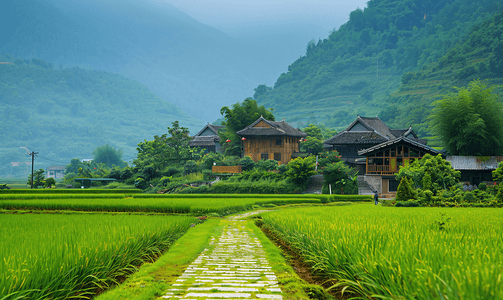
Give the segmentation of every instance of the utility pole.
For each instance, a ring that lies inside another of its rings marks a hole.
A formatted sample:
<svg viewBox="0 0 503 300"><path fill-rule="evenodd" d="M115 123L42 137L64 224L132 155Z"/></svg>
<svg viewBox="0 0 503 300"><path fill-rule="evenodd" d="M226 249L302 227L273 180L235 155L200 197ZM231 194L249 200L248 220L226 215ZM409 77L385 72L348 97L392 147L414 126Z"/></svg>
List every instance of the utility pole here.
<svg viewBox="0 0 503 300"><path fill-rule="evenodd" d="M35 154L39 154L32 151L32 152L28 154L31 155L32 159L31 177L31 189L33 189L34 175L34 158Z"/></svg>
<svg viewBox="0 0 503 300"><path fill-rule="evenodd" d="M29 156L30 155L32 158L32 162L31 167L32 165L31 176L31 189L33 189L34 175L34 156L39 153L36 153L33 151L30 152L26 147L21 147L19 148L23 148L27 150Z"/></svg>

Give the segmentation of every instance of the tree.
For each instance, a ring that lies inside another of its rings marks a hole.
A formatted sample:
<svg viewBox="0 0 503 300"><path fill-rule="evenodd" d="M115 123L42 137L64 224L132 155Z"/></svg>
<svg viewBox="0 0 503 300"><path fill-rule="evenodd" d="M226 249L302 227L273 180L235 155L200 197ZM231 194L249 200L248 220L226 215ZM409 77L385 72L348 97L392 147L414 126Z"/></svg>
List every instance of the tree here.
<svg viewBox="0 0 503 300"><path fill-rule="evenodd" d="M400 180L405 177L412 181L413 187L419 187L429 189L435 193L443 189L447 189L459 182L460 175L460 171L454 170L451 166L449 162L442 158L440 154L433 156L427 153L423 158L416 160L411 164L407 166L400 167L399 173L396 176L396 180Z"/></svg>
<svg viewBox="0 0 503 300"><path fill-rule="evenodd" d="M501 183L503 182L503 162L501 162L498 164L498 168L496 170L492 171L492 176L494 180L495 181Z"/></svg>
<svg viewBox="0 0 503 300"><path fill-rule="evenodd" d="M288 169L285 174L291 180L296 184L304 188L307 184L310 177L315 174L315 159L312 155L308 157L304 158L299 157L292 160L287 164Z"/></svg>
<svg viewBox="0 0 503 300"><path fill-rule="evenodd" d="M44 184L45 174L44 176L45 171L44 169L34 170L34 176L33 187L36 188L39 186L41 186ZM27 185L31 185L32 176L31 173L28 177Z"/></svg>
<svg viewBox="0 0 503 300"><path fill-rule="evenodd" d="M358 192L357 176L358 172L353 169L349 168L344 162L337 159L337 162L328 163L323 166L322 169L324 180L322 191L324 194L328 194L330 189L329 184L332 189L332 193L337 194L341 193L348 194L357 194Z"/></svg>
<svg viewBox="0 0 503 300"><path fill-rule="evenodd" d="M92 152L93 156L93 163L103 163L110 168L114 166L124 167L128 164L121 159L123 155L122 150L115 150L115 148L107 144L98 147Z"/></svg>
<svg viewBox="0 0 503 300"><path fill-rule="evenodd" d="M253 96L254 99L258 99L261 96L265 94L269 91L273 89L272 88L267 86L264 84L258 86L254 90L255 92Z"/></svg>
<svg viewBox="0 0 503 300"><path fill-rule="evenodd" d="M440 136L449 153L453 155L501 155L503 151L503 106L499 100L497 95L493 93L494 87L489 87L483 82L476 80L469 83L468 88L458 88L458 94L452 93L447 95L441 100L434 102L435 107L430 120L433 132Z"/></svg>
<svg viewBox="0 0 503 300"><path fill-rule="evenodd" d="M165 140L168 148L169 148L171 157L177 162L181 160L188 160L192 158L190 149L188 145L191 139L189 135L189 130L184 127L180 127L179 122L177 121L172 122L172 127L168 127L168 132L171 136Z"/></svg>
<svg viewBox="0 0 503 300"><path fill-rule="evenodd" d="M56 182L54 178L50 177L46 179L45 180L43 186L47 188L51 188L54 185L56 185Z"/></svg>
<svg viewBox="0 0 503 300"><path fill-rule="evenodd" d="M221 108L220 112L226 120L221 123L226 127L223 131L219 131L219 134L224 151L226 155L240 155L241 141L236 132L251 124L261 116L270 121L275 121L274 116L270 110L268 110L263 106L258 106L255 100L248 98L241 103L239 102L232 105L232 109L226 106Z"/></svg>
<svg viewBox="0 0 503 300"><path fill-rule="evenodd" d="M397 189L396 200L399 201L407 201L416 199L416 194L412 186L412 182L406 177L402 177L400 181L399 185Z"/></svg>

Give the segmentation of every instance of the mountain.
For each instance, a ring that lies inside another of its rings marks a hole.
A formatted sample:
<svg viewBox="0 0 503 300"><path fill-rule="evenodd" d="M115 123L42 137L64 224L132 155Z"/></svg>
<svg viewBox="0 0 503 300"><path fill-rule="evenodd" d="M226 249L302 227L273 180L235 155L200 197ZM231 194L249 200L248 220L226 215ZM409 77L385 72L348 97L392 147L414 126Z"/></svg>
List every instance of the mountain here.
<svg viewBox="0 0 503 300"><path fill-rule="evenodd" d="M44 168L51 165L67 165L72 158L89 159L96 147L107 144L123 151L124 159L128 161L136 157L136 145L145 139L150 140L156 135L167 133L167 128L174 120L179 120L181 125L196 130L200 125L199 120L191 117L174 105L158 97L142 84L119 75L101 71L86 70L76 67L59 69L42 60L36 59L29 61L0 55L0 95L0 175L24 176L25 168L12 166L10 162L27 162L29 158L21 147L25 147L39 153L34 168Z"/></svg>
<svg viewBox="0 0 503 300"><path fill-rule="evenodd" d="M163 99L175 104L191 115L203 121L210 121L217 118L221 107L245 99L257 83L274 81L274 75L268 72L268 66L275 63L253 47L243 45L218 30L202 24L165 2L152 0L143 1L133 0L94 0L76 1L54 0L11 0L3 4L0 13L0 53L28 59L35 58L52 62L56 65L77 66L120 74L144 84L154 93Z"/></svg>
<svg viewBox="0 0 503 300"><path fill-rule="evenodd" d="M428 118L434 101L441 99L442 95L457 91L455 87L466 87L471 80L478 79L484 80L491 86L496 86L496 93L503 96L503 39L503 10L497 14L473 27L468 35L464 37L445 54L435 62L425 65L418 71L405 73L402 77L400 87L386 99L386 106L380 114L381 119L397 128L412 125L419 130L428 133Z"/></svg>
<svg viewBox="0 0 503 300"><path fill-rule="evenodd" d="M311 123L323 123L328 126L338 129L346 127L357 115L376 116L390 105L389 96L400 88L403 73L420 70L435 62L448 52L468 34L471 28L489 18L503 8L503 2L494 0L471 1L467 0L427 0L423 1L403 0L374 0L369 2L364 10L358 9L350 13L349 21L324 39L307 45L305 54L290 65L287 72L280 75L276 81L274 87L258 86L254 97L260 105L274 108L276 117L285 117L287 121L301 127Z"/></svg>

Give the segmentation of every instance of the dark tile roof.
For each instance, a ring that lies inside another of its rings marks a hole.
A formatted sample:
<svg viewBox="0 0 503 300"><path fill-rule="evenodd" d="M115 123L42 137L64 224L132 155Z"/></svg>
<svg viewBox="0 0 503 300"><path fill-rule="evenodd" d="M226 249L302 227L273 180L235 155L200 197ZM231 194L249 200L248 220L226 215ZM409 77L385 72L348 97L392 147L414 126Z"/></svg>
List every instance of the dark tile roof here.
<svg viewBox="0 0 503 300"><path fill-rule="evenodd" d="M216 135L218 135L218 130L222 128L225 128L225 126L213 125L208 123L194 136L199 136L201 134L208 128Z"/></svg>
<svg viewBox="0 0 503 300"><path fill-rule="evenodd" d="M221 141L219 136L196 136L189 142L189 146L194 147L203 147L214 146Z"/></svg>
<svg viewBox="0 0 503 300"><path fill-rule="evenodd" d="M410 129L390 129L391 133L396 137L398 137L402 135L408 131Z"/></svg>
<svg viewBox="0 0 503 300"><path fill-rule="evenodd" d="M388 146L402 142L409 145L414 146L427 152L433 155L441 154L440 153L440 152L426 145L419 142L415 139L408 138L404 136L401 136L390 140L374 146L360 151L358 151L358 155L363 156L370 154L372 152L377 151Z"/></svg>
<svg viewBox="0 0 503 300"><path fill-rule="evenodd" d="M297 129L291 126L283 120L278 122L272 121L267 120L262 116L250 125L241 130L236 132L239 136L280 136L301 137L305 137L308 135L299 129ZM261 121L263 121L270 126L270 128L262 127L252 127Z"/></svg>
<svg viewBox="0 0 503 300"><path fill-rule="evenodd" d="M343 131L326 141L325 140L325 144L379 144L388 140L387 138L373 131L353 132Z"/></svg>
<svg viewBox="0 0 503 300"><path fill-rule="evenodd" d="M381 120L377 117L372 118L362 117L358 116L354 123L356 123L356 121L360 121L360 123L364 123L368 125L370 128L379 133L389 138L393 138L396 137L390 130L390 128Z"/></svg>
<svg viewBox="0 0 503 300"><path fill-rule="evenodd" d="M419 139L412 129L411 127L404 129L391 129L381 120L377 117L372 118L357 116L357 118L343 131L331 138L325 141L323 145L354 144L379 144L389 140L395 139L395 138L412 134L409 138L422 144L426 145L427 141L423 139ZM357 123L362 125L367 130L359 131L350 131Z"/></svg>

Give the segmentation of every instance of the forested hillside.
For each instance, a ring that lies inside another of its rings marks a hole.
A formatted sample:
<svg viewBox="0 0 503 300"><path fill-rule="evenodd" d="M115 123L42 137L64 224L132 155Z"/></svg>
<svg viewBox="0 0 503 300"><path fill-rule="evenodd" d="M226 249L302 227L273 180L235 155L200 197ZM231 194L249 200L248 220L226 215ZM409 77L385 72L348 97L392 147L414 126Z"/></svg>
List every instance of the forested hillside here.
<svg viewBox="0 0 503 300"><path fill-rule="evenodd" d="M10 162L22 162L30 160L22 146L39 153L40 159L36 159L36 168L43 168L50 165L65 165L73 158L92 158L92 152L98 146L108 144L124 151L124 159L136 157L136 145L146 139L152 139L154 135L160 135L166 132L172 121L179 120L181 125L197 131L200 125L199 121L190 117L174 105L157 97L144 85L119 75L98 71L91 71L76 67L59 69L41 60L34 59L30 61L0 55L0 62L10 62L15 64L0 64L0 176L11 174L16 175L26 171L26 166L12 167Z"/></svg>
<svg viewBox="0 0 503 300"><path fill-rule="evenodd" d="M503 8L502 1L488 0L475 1L465 0L427 0L423 1L401 0L374 0L368 2L368 7L363 10L357 9L350 14L350 20L323 40L309 43L305 54L288 67L288 72L281 75L277 80L273 88L259 86L254 96L260 104L275 108L275 114L301 126L310 123L322 123L337 128L346 127L357 115L376 116L390 104L386 99L400 87L402 74L411 71L425 69L443 56L464 37L466 37L472 27L489 18ZM404 126L406 121L397 125Z"/></svg>
<svg viewBox="0 0 503 300"><path fill-rule="evenodd" d="M435 62L423 66L420 71L410 72L403 75L400 88L386 100L386 107L380 114L381 119L395 127L405 127L411 125L422 133L429 133L427 119L431 111L432 102L439 99L441 95L456 91L455 87L466 87L469 81L476 79L486 80L489 86L503 85L503 42L503 11L491 18L473 27L469 35L465 37ZM499 86L495 91L503 96L503 86Z"/></svg>
<svg viewBox="0 0 503 300"><path fill-rule="evenodd" d="M216 29L202 24L170 5L167 1L145 0L93 0L77 1L55 0L9 1L3 2L0 11L0 53L28 59L35 58L53 62L57 68L61 64L68 66L77 66L117 73L140 82L161 98L177 105L183 110L205 122L218 118L220 107L242 100L249 95L253 87L262 82L272 82L277 73L268 69L276 63L252 47L243 45Z"/></svg>

